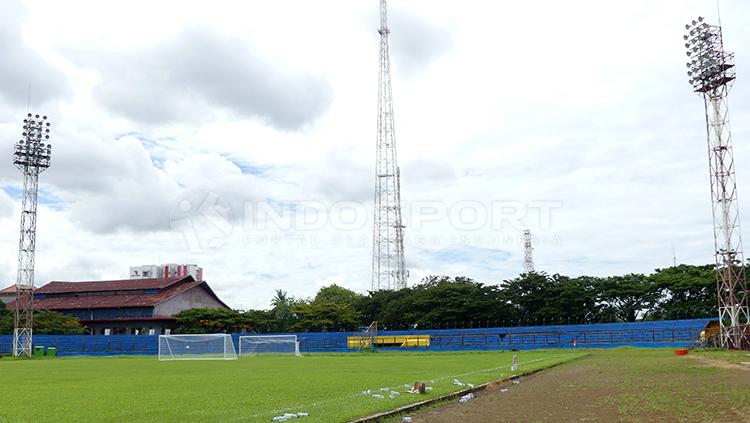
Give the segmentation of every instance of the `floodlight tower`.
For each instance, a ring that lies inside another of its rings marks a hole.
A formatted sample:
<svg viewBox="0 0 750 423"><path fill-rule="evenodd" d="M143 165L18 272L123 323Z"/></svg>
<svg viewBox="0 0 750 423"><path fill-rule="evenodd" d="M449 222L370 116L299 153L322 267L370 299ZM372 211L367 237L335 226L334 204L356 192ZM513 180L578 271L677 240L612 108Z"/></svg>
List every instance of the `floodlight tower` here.
<svg viewBox="0 0 750 423"><path fill-rule="evenodd" d="M373 246L372 269L372 290L406 288L408 273L405 268L403 240L403 229L400 198L400 172L397 162L393 113L389 48L389 29L387 25L386 0L380 0L380 26L378 30L380 35L379 88L375 175Z"/></svg>
<svg viewBox="0 0 750 423"><path fill-rule="evenodd" d="M523 231L524 251L524 272L528 274L534 272L534 266L532 254L533 250L531 230L525 230Z"/></svg>
<svg viewBox="0 0 750 423"><path fill-rule="evenodd" d="M14 153L14 164L24 175L18 263L18 271L16 284L15 323L13 346L13 356L31 356L32 352L33 317L33 303L35 246L38 180L39 174L50 166L51 146L48 142L50 129L50 124L46 116L34 115L29 113L23 121L23 138L15 144Z"/></svg>
<svg viewBox="0 0 750 423"><path fill-rule="evenodd" d="M708 24L700 17L686 25L685 46L690 60L687 64L689 80L695 92L702 96L704 103L708 148L714 230L715 260L721 341L722 347L736 349L747 346L749 315L748 306L748 294L745 276L745 265L741 239L734 159L728 115L727 96L732 83L735 79L734 54L724 51L721 27Z"/></svg>

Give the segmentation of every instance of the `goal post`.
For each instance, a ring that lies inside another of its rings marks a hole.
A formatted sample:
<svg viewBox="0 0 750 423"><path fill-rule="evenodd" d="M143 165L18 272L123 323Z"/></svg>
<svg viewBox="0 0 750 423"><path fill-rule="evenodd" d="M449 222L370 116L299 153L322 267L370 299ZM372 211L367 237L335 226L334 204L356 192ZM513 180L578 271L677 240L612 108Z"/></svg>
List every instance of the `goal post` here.
<svg viewBox="0 0 750 423"><path fill-rule="evenodd" d="M240 336L239 341L239 353L240 357L246 356L267 355L287 355L301 356L299 348L299 343L296 335L255 335L251 336Z"/></svg>
<svg viewBox="0 0 750 423"><path fill-rule="evenodd" d="M159 335L158 356L159 361L176 360L234 360L238 358L232 337L228 334L182 334L180 335Z"/></svg>

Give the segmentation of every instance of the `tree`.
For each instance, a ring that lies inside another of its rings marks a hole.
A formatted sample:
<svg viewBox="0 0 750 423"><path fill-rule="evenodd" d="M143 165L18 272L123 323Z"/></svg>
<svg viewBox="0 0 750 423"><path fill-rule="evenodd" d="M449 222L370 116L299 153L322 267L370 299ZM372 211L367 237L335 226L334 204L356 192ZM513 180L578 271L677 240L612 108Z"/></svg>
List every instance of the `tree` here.
<svg viewBox="0 0 750 423"><path fill-rule="evenodd" d="M69 335L84 334L85 330L81 325L77 318L53 311L47 310L36 310L34 313L34 334L45 335Z"/></svg>
<svg viewBox="0 0 750 423"><path fill-rule="evenodd" d="M85 330L81 325L77 318L53 311L47 310L34 310L34 334L45 335L67 335L84 334ZM0 334L12 334L14 329L14 319L12 313L7 310L3 307L0 311Z"/></svg>
<svg viewBox="0 0 750 423"><path fill-rule="evenodd" d="M279 289L277 289L274 298L270 301L273 307L271 311L274 321L274 331L284 332L289 329L294 320L291 309L295 302L295 299L287 294L287 292Z"/></svg>
<svg viewBox="0 0 750 423"><path fill-rule="evenodd" d="M604 308L618 319L627 322L633 322L650 316L660 297L660 290L651 279L642 274L629 274L622 276L614 276L601 279L598 285L599 298Z"/></svg>
<svg viewBox="0 0 750 423"><path fill-rule="evenodd" d="M516 317L527 324L568 323L599 320L601 316L601 308L597 303L597 290L598 278L584 276L573 278L556 274L551 276L543 272L534 272L527 274L523 274L517 278L505 282L501 295L516 311Z"/></svg>
<svg viewBox="0 0 750 423"><path fill-rule="evenodd" d="M361 302L363 296L345 288L334 284L320 289L312 301L296 301L291 306L291 314L295 318L292 328L299 331L326 331L357 330L361 323L362 315L356 308Z"/></svg>
<svg viewBox="0 0 750 423"><path fill-rule="evenodd" d="M299 318L294 324L293 329L297 331L349 331L356 330L360 324L361 314L349 304L329 302L303 302L296 304L292 307L292 311Z"/></svg>
<svg viewBox="0 0 750 423"><path fill-rule="evenodd" d="M328 303L347 304L353 306L359 303L363 296L353 291L339 286L335 284L320 289L313 300L314 303Z"/></svg>
<svg viewBox="0 0 750 423"><path fill-rule="evenodd" d="M6 307L4 303L0 300L0 334L5 334L12 333L14 324L12 315L10 311Z"/></svg>
<svg viewBox="0 0 750 423"><path fill-rule="evenodd" d="M659 303L654 313L654 318L663 319L698 318L717 316L717 305L716 280L714 265L695 266L682 264L678 266L661 269L656 269L655 273L649 276L652 281L661 291L662 299Z"/></svg>
<svg viewBox="0 0 750 423"><path fill-rule="evenodd" d="M179 312L175 317L178 326L177 331L184 334L197 333L223 333L240 332L244 329L248 329L246 322L238 311L218 308L194 308Z"/></svg>

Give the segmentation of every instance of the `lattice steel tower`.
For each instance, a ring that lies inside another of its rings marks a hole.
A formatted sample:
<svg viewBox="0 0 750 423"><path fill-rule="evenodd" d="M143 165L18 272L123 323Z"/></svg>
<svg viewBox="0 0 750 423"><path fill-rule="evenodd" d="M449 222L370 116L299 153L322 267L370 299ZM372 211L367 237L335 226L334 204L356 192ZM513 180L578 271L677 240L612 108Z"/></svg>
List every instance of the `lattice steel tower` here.
<svg viewBox="0 0 750 423"><path fill-rule="evenodd" d="M524 248L524 272L528 274L534 272L534 266L532 252L533 254L532 236L530 230L524 230L523 234Z"/></svg>
<svg viewBox="0 0 750 423"><path fill-rule="evenodd" d="M17 357L23 355L31 357L32 351L33 317L33 303L35 247L38 180L39 174L50 166L51 146L48 142L49 136L49 123L46 116L28 114L23 126L23 138L15 144L14 155L14 164L23 172L24 180L21 217L16 298L15 323L13 346L13 355Z"/></svg>
<svg viewBox="0 0 750 423"><path fill-rule="evenodd" d="M722 347L736 349L748 346L748 324L750 317L748 310L748 294L745 276L745 265L741 239L734 159L728 115L727 95L735 77L734 54L724 51L721 27L707 24L701 17L685 26L689 33L684 36L687 55L690 59L687 64L690 81L694 91L702 96L705 110L714 226L715 261L721 340Z"/></svg>
<svg viewBox="0 0 750 423"><path fill-rule="evenodd" d="M372 290L406 288L408 274L405 268L403 240L403 229L400 198L400 173L397 163L393 111L389 49L389 30L387 24L386 0L380 0L380 26L378 30L380 35L379 86L375 174L372 280Z"/></svg>

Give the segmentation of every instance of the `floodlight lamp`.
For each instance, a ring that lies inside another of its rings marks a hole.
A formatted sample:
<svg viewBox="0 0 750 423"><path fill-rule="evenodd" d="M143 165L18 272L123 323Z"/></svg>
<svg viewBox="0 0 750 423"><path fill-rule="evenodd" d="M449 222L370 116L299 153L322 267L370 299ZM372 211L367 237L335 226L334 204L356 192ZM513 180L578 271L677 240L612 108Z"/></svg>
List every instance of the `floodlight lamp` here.
<svg viewBox="0 0 750 423"><path fill-rule="evenodd" d="M704 19L702 16L700 17L698 17L698 22L702 22Z"/></svg>
<svg viewBox="0 0 750 423"><path fill-rule="evenodd" d="M33 114L29 113L28 112L27 117L31 117L32 115Z"/></svg>

